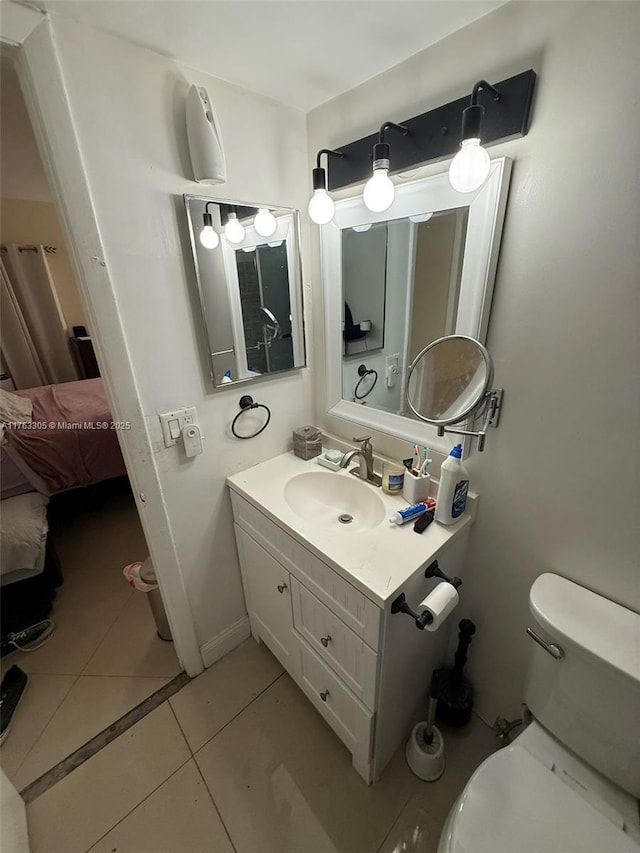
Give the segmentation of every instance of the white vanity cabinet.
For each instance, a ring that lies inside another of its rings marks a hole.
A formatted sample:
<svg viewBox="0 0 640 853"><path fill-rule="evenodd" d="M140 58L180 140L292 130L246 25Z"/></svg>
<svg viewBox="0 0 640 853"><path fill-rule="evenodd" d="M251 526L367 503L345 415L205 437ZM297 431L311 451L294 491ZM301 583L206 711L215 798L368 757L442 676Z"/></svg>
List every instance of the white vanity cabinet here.
<svg viewBox="0 0 640 853"><path fill-rule="evenodd" d="M377 779L398 747L405 741L414 722L424 718L430 672L445 661L451 633L462 613L437 632L420 632L407 615L390 613L391 602L400 590L396 589L397 577L388 580L389 594L386 599L324 554L294 528L281 518L274 519L273 507L255 506L244 489L240 495L235 476L229 479L234 517L234 526L252 635L257 641L264 641L351 753L354 767L368 784ZM424 570L435 555L426 536L422 542L423 562L410 552L416 549L418 537L410 531L392 531L399 543L406 544L409 554L401 590L415 607L435 585L434 580L424 578ZM437 539L439 564L446 573L459 573L470 526L466 521L457 530ZM375 570L372 575L383 589L385 577Z"/></svg>

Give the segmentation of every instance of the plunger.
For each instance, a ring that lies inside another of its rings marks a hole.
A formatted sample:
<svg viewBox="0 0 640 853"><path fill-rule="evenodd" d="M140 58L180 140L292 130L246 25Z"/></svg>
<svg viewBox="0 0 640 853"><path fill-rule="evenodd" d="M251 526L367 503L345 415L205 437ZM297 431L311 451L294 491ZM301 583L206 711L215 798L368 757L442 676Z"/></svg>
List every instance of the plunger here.
<svg viewBox="0 0 640 853"><path fill-rule="evenodd" d="M474 694L473 686L463 674L464 666L467 660L467 654L468 648L476 631L476 625L469 619L462 619L459 624L459 642L455 655L453 669L438 671L438 688L437 715L438 719L452 726L460 727L466 724L470 719L472 711Z"/></svg>

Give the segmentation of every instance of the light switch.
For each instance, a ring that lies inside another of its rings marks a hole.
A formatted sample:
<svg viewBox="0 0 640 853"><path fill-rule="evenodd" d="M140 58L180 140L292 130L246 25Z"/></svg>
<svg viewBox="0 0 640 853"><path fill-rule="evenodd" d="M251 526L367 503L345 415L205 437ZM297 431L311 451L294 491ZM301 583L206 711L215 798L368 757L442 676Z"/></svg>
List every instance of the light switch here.
<svg viewBox="0 0 640 853"><path fill-rule="evenodd" d="M172 447L177 443L182 441L183 430L188 426L197 423L197 413L195 407L191 407L180 410L158 414L161 424L165 447Z"/></svg>

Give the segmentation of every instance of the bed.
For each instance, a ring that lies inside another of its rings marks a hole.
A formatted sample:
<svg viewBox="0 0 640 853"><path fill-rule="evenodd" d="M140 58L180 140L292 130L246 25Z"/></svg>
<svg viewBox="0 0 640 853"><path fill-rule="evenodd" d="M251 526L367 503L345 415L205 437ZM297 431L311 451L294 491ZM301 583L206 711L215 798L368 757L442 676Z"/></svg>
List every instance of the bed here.
<svg viewBox="0 0 640 853"><path fill-rule="evenodd" d="M97 378L16 391L11 394L31 402L31 415L19 421L5 422L0 435L0 497L3 499L34 491L48 497L74 488L87 486L127 474L102 381Z"/></svg>
<svg viewBox="0 0 640 853"><path fill-rule="evenodd" d="M48 531L47 512L48 498L36 492L32 491L3 500L0 515L0 585L3 586L38 575L43 571L45 564Z"/></svg>

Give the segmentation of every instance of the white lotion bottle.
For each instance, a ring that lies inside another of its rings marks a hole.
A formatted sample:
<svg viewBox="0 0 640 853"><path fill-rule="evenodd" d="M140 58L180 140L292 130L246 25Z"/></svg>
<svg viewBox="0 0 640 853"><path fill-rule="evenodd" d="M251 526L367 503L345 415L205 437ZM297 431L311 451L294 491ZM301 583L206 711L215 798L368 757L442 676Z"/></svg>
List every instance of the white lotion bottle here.
<svg viewBox="0 0 640 853"><path fill-rule="evenodd" d="M434 517L436 521L442 524L449 525L456 523L463 514L465 510L469 484L469 476L461 460L462 456L462 444L456 444L441 467L440 481L437 496L437 503Z"/></svg>

